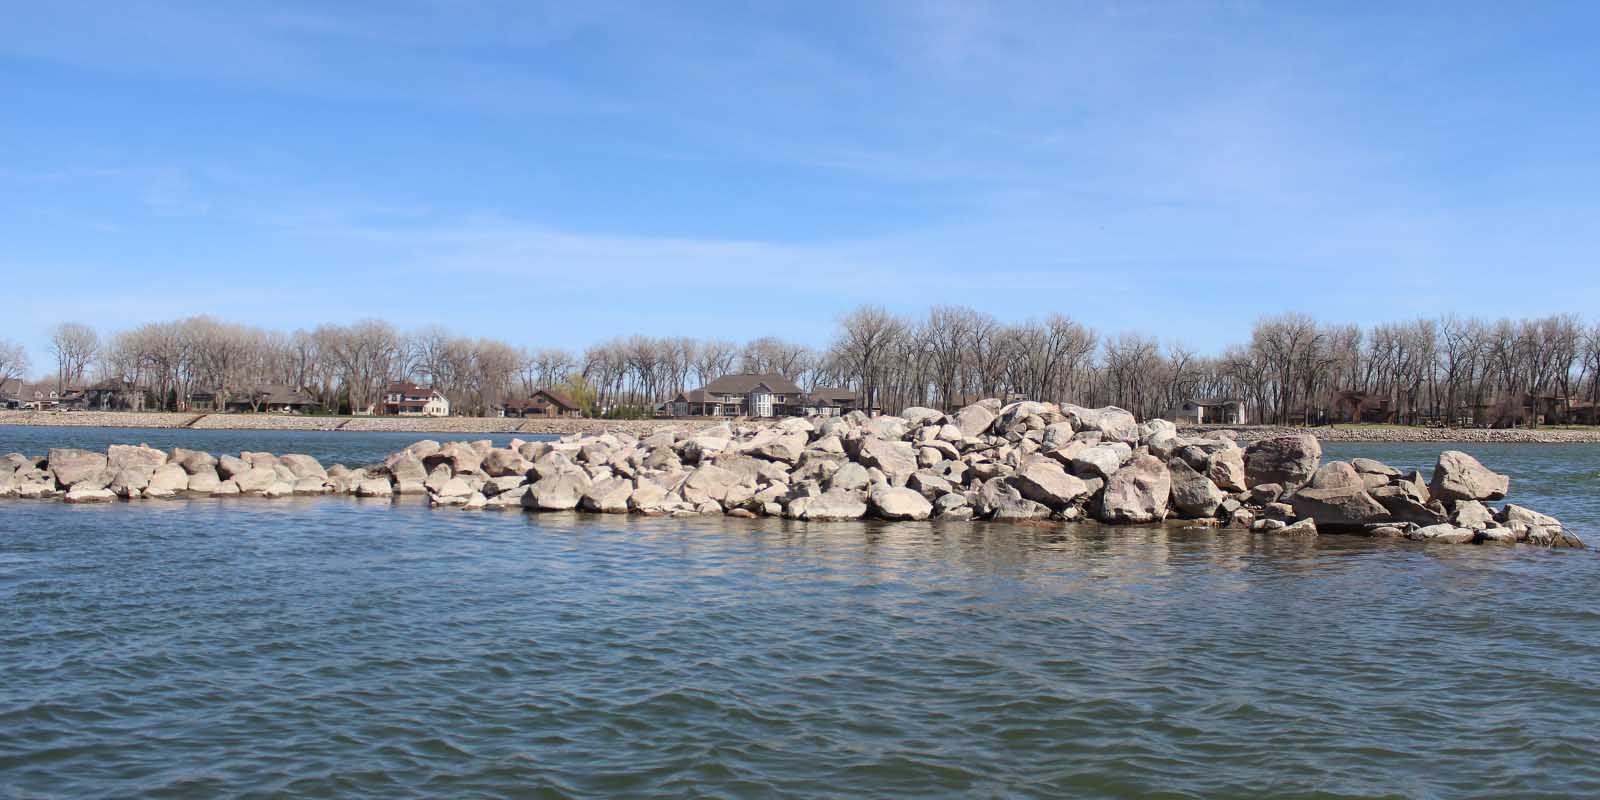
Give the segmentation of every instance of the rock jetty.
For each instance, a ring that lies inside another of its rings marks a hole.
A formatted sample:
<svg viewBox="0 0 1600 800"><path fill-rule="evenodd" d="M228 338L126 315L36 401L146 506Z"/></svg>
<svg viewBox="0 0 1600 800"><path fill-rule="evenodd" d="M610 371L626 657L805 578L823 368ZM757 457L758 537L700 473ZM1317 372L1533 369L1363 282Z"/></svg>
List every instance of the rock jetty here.
<svg viewBox="0 0 1600 800"><path fill-rule="evenodd" d="M244 452L236 456L115 444L105 453L56 448L40 459L13 453L0 459L0 497L57 498L73 503L170 498L188 495L279 497L336 493L361 497L426 496L435 507L671 515L773 516L801 520L1096 520L1107 524L1215 525L1286 536L1346 533L1447 543L1496 543L1578 547L1583 543L1554 518L1514 504L1486 505L1506 498L1511 482L1460 451L1443 452L1431 475L1408 473L1369 459L1324 462L1317 437L1302 433L1273 436L1242 447L1230 430L1185 436L1166 421L1139 422L1124 409L985 400L952 414L912 407L895 416L849 415L660 429L642 436L624 431L574 434L555 441L461 442L419 441L372 466L324 466L306 455Z"/></svg>

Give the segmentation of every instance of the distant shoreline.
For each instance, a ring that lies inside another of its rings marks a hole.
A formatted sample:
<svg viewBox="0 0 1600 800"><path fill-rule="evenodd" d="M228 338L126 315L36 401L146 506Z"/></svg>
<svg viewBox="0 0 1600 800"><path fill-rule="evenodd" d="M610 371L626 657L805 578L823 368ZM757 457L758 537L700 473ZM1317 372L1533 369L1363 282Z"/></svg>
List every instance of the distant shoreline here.
<svg viewBox="0 0 1600 800"><path fill-rule="evenodd" d="M510 433L557 435L611 431L651 432L665 426L693 426L718 424L722 419L613 420L572 418L418 417L370 416L366 417L215 413L0 411L0 426L86 427L224 430L281 430L437 433ZM1401 443L1486 443L1589 444L1600 443L1600 428L1576 430L1559 428L1525 429L1430 428L1374 425L1370 426L1186 426L1181 430L1194 432L1235 431L1243 443L1283 434L1309 432L1326 442Z"/></svg>
<svg viewBox="0 0 1600 800"><path fill-rule="evenodd" d="M108 412L0 411L0 426L83 427L221 430L392 432L453 434L468 433L515 433L541 435L603 432L607 431L652 432L664 425L703 425L712 423L693 420L616 420L569 418L427 417L372 416L368 417L208 413L151 412Z"/></svg>
<svg viewBox="0 0 1600 800"><path fill-rule="evenodd" d="M1247 443L1285 434L1310 433L1325 443L1461 443L1590 444L1600 443L1600 428L1574 429L1558 428L1518 429L1437 428L1379 425L1351 425L1347 426L1180 426L1180 434L1230 430L1236 432L1240 441Z"/></svg>

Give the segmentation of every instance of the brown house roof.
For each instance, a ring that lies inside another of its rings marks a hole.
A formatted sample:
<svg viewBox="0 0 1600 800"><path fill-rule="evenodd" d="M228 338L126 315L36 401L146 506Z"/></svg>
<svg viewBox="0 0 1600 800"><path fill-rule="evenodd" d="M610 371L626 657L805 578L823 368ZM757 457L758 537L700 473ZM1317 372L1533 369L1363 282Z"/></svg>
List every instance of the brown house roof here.
<svg viewBox="0 0 1600 800"><path fill-rule="evenodd" d="M550 389L541 389L536 391L526 399L518 399L508 400L503 406L508 409L522 410L539 405L533 402L535 398L542 396L546 398L546 405L555 406L563 410L574 411L581 411L580 407L570 400L568 396L558 390Z"/></svg>
<svg viewBox="0 0 1600 800"><path fill-rule="evenodd" d="M705 387L705 391L715 394L748 394L759 386L764 386L774 394L802 394L801 389L788 378L780 374L769 373L767 374L740 374L723 376L713 381Z"/></svg>
<svg viewBox="0 0 1600 800"><path fill-rule="evenodd" d="M860 396L858 392L842 388L819 388L812 391L809 395L810 401L815 404L838 405L844 403L859 403Z"/></svg>

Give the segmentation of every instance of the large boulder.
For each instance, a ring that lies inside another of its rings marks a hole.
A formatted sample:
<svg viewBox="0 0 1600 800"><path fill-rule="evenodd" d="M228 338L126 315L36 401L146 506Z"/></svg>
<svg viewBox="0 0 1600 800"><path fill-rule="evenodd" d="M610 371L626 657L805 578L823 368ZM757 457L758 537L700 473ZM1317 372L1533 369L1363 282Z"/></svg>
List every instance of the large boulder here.
<svg viewBox="0 0 1600 800"><path fill-rule="evenodd" d="M359 497L368 497L387 498L393 496L393 486L387 478L370 478L359 481L355 493Z"/></svg>
<svg viewBox="0 0 1600 800"><path fill-rule="evenodd" d="M731 470L712 464L701 464L684 481L682 491L685 500L696 505L709 500L719 502L725 500L731 489L743 482L738 474Z"/></svg>
<svg viewBox="0 0 1600 800"><path fill-rule="evenodd" d="M1411 523L1421 526L1427 526L1445 522L1447 517L1442 505L1430 502L1403 482L1395 485L1383 486L1368 490L1368 494L1382 506L1394 521Z"/></svg>
<svg viewBox="0 0 1600 800"><path fill-rule="evenodd" d="M1247 491L1251 486L1246 473L1244 461L1244 451L1235 445L1212 453L1207 464L1206 475L1219 489L1231 492Z"/></svg>
<svg viewBox="0 0 1600 800"><path fill-rule="evenodd" d="M1023 497L1043 504L1057 510L1067 507L1089 494L1089 486L1082 480L1068 473L1056 462L1042 457L1033 457L1021 466L1011 481Z"/></svg>
<svg viewBox="0 0 1600 800"><path fill-rule="evenodd" d="M1472 456L1460 451L1445 451L1440 455L1433 473L1430 489L1434 497L1448 503L1460 500L1502 500L1509 490L1509 478L1488 469Z"/></svg>
<svg viewBox="0 0 1600 800"><path fill-rule="evenodd" d="M546 511L572 510L577 507L583 496L590 489L590 481L586 473L580 470L572 470L542 478L533 484L523 499L524 506Z"/></svg>
<svg viewBox="0 0 1600 800"><path fill-rule="evenodd" d="M1116 472L1131 455L1131 449L1127 444L1119 442L1110 442L1071 451L1068 462L1076 475L1089 478L1107 478Z"/></svg>
<svg viewBox="0 0 1600 800"><path fill-rule="evenodd" d="M1349 529L1389 520L1390 516L1386 508L1371 496L1358 481L1355 485L1339 485L1328 488L1303 488L1291 496L1290 502L1296 517L1314 519L1320 528L1333 529Z"/></svg>
<svg viewBox="0 0 1600 800"><path fill-rule="evenodd" d="M429 454L422 459L425 466L430 472L439 464L450 466L452 474L475 473L480 471L484 454L470 444L462 442L447 442L436 451Z"/></svg>
<svg viewBox="0 0 1600 800"><path fill-rule="evenodd" d="M67 491L62 500L67 503L88 503L109 502L116 499L117 495L109 489L96 487L87 487L80 484Z"/></svg>
<svg viewBox="0 0 1600 800"><path fill-rule="evenodd" d="M149 464L134 464L118 469L113 479L107 487L111 491L118 497L128 499L135 499L141 497L148 486L150 479L157 468ZM175 468L181 474L181 468Z"/></svg>
<svg viewBox="0 0 1600 800"><path fill-rule="evenodd" d="M213 467L206 466L188 475L187 491L200 494L214 494L220 487L222 482L218 473Z"/></svg>
<svg viewBox="0 0 1600 800"><path fill-rule="evenodd" d="M869 500L871 509L876 516L888 520L926 520L932 515L933 504L917 491L908 488L882 487L870 493Z"/></svg>
<svg viewBox="0 0 1600 800"><path fill-rule="evenodd" d="M995 414L983 404L977 403L965 407L956 413L953 423L967 439L974 438L987 432L996 418Z"/></svg>
<svg viewBox="0 0 1600 800"><path fill-rule="evenodd" d="M919 469L914 449L911 443L874 437L866 437L859 442L856 460L864 467L877 467L894 485L903 485L906 479Z"/></svg>
<svg viewBox="0 0 1600 800"><path fill-rule="evenodd" d="M838 490L830 490L817 495L800 497L790 501L785 512L787 516L796 519L815 521L832 521L855 520L862 518L867 512L867 505L857 493Z"/></svg>
<svg viewBox="0 0 1600 800"><path fill-rule="evenodd" d="M506 448L493 448L485 455L480 464L483 474L493 478L526 475L530 465L517 450Z"/></svg>
<svg viewBox="0 0 1600 800"><path fill-rule="evenodd" d="M132 446L128 445L113 444L108 447L107 454L107 464L109 469L118 470L132 466L143 466L158 467L167 463L168 458L166 452L143 445Z"/></svg>
<svg viewBox="0 0 1600 800"><path fill-rule="evenodd" d="M613 477L593 481L582 497L580 503L583 508L590 511L605 513L627 513L629 509L629 499L635 489L631 481Z"/></svg>
<svg viewBox="0 0 1600 800"><path fill-rule="evenodd" d="M169 456L168 463L174 463L179 465L191 476L203 471L215 472L218 462L217 458L206 452L175 448Z"/></svg>
<svg viewBox="0 0 1600 800"><path fill-rule="evenodd" d="M387 468L397 484L406 483L421 483L426 481L428 477L428 472L422 461L409 451L402 451L397 458L390 460Z"/></svg>
<svg viewBox="0 0 1600 800"><path fill-rule="evenodd" d="M1113 406L1109 406L1097 409L1090 409L1070 404L1064 404L1061 408L1061 413L1079 431L1096 431L1101 433L1103 441L1113 441L1133 444L1139 441L1139 426L1133 414L1123 409Z"/></svg>
<svg viewBox="0 0 1600 800"><path fill-rule="evenodd" d="M318 460L311 456L302 454L286 454L277 458L277 463L287 468L297 481L310 478L325 479L329 476Z"/></svg>
<svg viewBox="0 0 1600 800"><path fill-rule="evenodd" d="M1305 485L1315 474L1319 466L1322 452L1319 442L1314 436L1307 434L1296 434L1267 438L1253 444L1247 449L1244 456L1247 482L1250 486L1265 484L1278 484L1291 491Z"/></svg>
<svg viewBox="0 0 1600 800"><path fill-rule="evenodd" d="M1332 461L1322 465L1312 477L1308 484L1309 489L1327 489L1357 487L1366 487L1363 478L1350 463L1341 461Z"/></svg>
<svg viewBox="0 0 1600 800"><path fill-rule="evenodd" d="M1218 508L1227 497L1211 479L1197 471L1182 459L1174 459L1169 462L1171 478L1171 506L1182 517L1196 519L1215 517Z"/></svg>
<svg viewBox="0 0 1600 800"><path fill-rule="evenodd" d="M1099 518L1109 523L1143 523L1158 522L1165 518L1171 490L1171 479L1167 465L1151 455L1138 455L1109 478L1103 491Z"/></svg>
<svg viewBox="0 0 1600 800"><path fill-rule="evenodd" d="M78 484L98 481L101 474L107 471L108 464L107 457L103 454L75 448L51 448L48 455L49 470L59 485L65 488L74 486ZM109 483L109 479L94 488L103 488Z"/></svg>
<svg viewBox="0 0 1600 800"><path fill-rule="evenodd" d="M150 476L144 491L159 494L165 493L169 495L189 490L192 478L180 465L168 463L158 467ZM210 474L215 478L215 471Z"/></svg>
<svg viewBox="0 0 1600 800"><path fill-rule="evenodd" d="M240 492L247 494L253 493L263 494L276 483L280 482L280 478L275 470L262 467L252 467L231 475L230 480L237 485Z"/></svg>

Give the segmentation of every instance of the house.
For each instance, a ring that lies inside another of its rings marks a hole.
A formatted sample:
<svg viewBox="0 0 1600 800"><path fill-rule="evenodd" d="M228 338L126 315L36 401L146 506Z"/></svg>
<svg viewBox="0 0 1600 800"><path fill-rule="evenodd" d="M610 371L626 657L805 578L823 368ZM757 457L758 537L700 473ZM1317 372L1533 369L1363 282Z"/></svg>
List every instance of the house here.
<svg viewBox="0 0 1600 800"><path fill-rule="evenodd" d="M540 389L525 399L507 401L503 407L504 416L529 417L578 417L582 415L582 409L563 393L553 389Z"/></svg>
<svg viewBox="0 0 1600 800"><path fill-rule="evenodd" d="M23 388L23 382L17 379L0 382L0 409L9 409L13 410L20 409L22 402L21 395Z"/></svg>
<svg viewBox="0 0 1600 800"><path fill-rule="evenodd" d="M84 392L80 387L69 385L63 386L59 390L53 380L36 383L14 382L13 387L2 402L6 407L24 410L58 410L64 408L70 410L82 407Z"/></svg>
<svg viewBox="0 0 1600 800"><path fill-rule="evenodd" d="M143 411L145 407L146 394L145 390L129 381L121 379L109 379L90 386L83 392L83 407L90 410L107 411L113 410L128 411Z"/></svg>
<svg viewBox="0 0 1600 800"><path fill-rule="evenodd" d="M1246 418L1244 401L1234 398L1222 398L1209 400L1189 399L1168 413L1167 418L1172 422L1198 425L1209 424L1244 425Z"/></svg>
<svg viewBox="0 0 1600 800"><path fill-rule="evenodd" d="M410 416L444 417L450 415L450 405L448 400L442 393L430 386L424 386L411 382L392 382L383 389L382 413L387 415Z"/></svg>
<svg viewBox="0 0 1600 800"><path fill-rule="evenodd" d="M262 384L238 389L202 389L191 392L189 398L193 409L219 410L237 413L287 413L292 414L311 413L322 409L321 403L305 390L282 384Z"/></svg>
<svg viewBox="0 0 1600 800"><path fill-rule="evenodd" d="M1397 418L1397 412L1392 397L1360 391L1346 390L1335 393L1333 398L1334 418L1340 422L1351 423L1394 423Z"/></svg>
<svg viewBox="0 0 1600 800"><path fill-rule="evenodd" d="M791 380L779 374L740 374L720 377L703 388L680 393L671 400L672 414L679 417L708 416L747 417L775 417L796 415L803 410L804 394Z"/></svg>
<svg viewBox="0 0 1600 800"><path fill-rule="evenodd" d="M804 403L806 413L821 416L840 416L859 409L861 404L861 393L842 388L817 388L807 394Z"/></svg>

